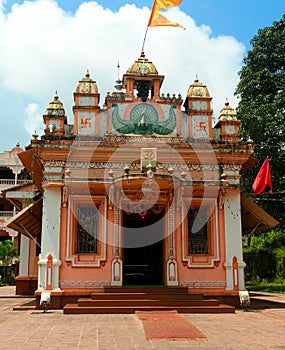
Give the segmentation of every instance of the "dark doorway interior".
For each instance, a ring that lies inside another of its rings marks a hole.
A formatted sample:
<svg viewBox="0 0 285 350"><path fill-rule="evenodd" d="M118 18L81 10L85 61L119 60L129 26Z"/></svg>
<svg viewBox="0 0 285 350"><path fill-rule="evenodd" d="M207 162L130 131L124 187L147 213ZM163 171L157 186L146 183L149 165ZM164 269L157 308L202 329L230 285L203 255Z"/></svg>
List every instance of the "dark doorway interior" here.
<svg viewBox="0 0 285 350"><path fill-rule="evenodd" d="M164 210L158 213L154 210L150 209L142 215L142 213L124 213L124 230L123 234L124 246L124 259L123 282L124 285L163 285L163 249L164 227L164 222L163 218L164 214Z"/></svg>

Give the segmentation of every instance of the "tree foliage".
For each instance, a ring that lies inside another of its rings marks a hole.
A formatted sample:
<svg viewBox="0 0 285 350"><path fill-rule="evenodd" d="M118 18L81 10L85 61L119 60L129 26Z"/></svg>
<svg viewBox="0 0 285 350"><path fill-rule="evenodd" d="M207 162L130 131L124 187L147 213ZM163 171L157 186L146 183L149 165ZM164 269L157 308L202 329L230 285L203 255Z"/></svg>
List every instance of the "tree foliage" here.
<svg viewBox="0 0 285 350"><path fill-rule="evenodd" d="M260 164L246 173L244 183L244 191L251 192L251 186L260 167L267 155L269 156L274 195L274 199L283 199L285 191L285 78L285 14L280 21L272 23L272 26L259 30L257 35L251 41L251 48L244 59L243 66L239 72L240 80L236 90L236 94L240 99L237 110L238 118L242 121L241 128L241 135L246 141L249 137L253 140L256 147L255 152L255 157L260 160ZM284 203L280 202L268 202L264 201L262 206L285 225Z"/></svg>
<svg viewBox="0 0 285 350"><path fill-rule="evenodd" d="M245 239L244 242L243 251L244 255L244 259L247 265L245 271L247 280L266 280L270 281L279 280L285 280L285 237L283 229L276 229L260 235L252 237L248 246Z"/></svg>
<svg viewBox="0 0 285 350"><path fill-rule="evenodd" d="M2 281L2 283L6 283L10 284L13 283L13 269L12 265L13 261L14 258L18 258L18 253L17 249L13 244L12 240L7 240L3 242L0 242L0 260L2 263L0 273L1 276L0 285Z"/></svg>

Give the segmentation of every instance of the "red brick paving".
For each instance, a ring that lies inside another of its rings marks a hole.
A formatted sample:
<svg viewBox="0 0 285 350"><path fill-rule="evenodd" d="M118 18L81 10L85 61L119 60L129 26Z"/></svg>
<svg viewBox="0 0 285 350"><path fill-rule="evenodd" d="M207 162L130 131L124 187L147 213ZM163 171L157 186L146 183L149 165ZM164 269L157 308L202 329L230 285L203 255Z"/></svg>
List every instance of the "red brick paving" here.
<svg viewBox="0 0 285 350"><path fill-rule="evenodd" d="M51 311L44 313L37 311L12 311L13 307L32 300L27 298L8 298L14 290L12 286L8 293L5 287L0 287L0 350L61 350L65 349L72 350L85 350L89 349L100 350L178 350L183 349L192 350L285 350L285 295L264 293L259 297L261 302L269 299L274 302L273 308L265 309L252 309L248 312L237 310L235 314L182 314L185 318L189 320L206 336L208 340L174 341L150 341L146 340L141 320L135 314L125 315L63 315L62 310Z"/></svg>
<svg viewBox="0 0 285 350"><path fill-rule="evenodd" d="M179 314L175 311L151 311L149 312L139 311L135 313L142 322L145 334L147 340L205 340L207 339L189 320L185 319L183 315Z"/></svg>

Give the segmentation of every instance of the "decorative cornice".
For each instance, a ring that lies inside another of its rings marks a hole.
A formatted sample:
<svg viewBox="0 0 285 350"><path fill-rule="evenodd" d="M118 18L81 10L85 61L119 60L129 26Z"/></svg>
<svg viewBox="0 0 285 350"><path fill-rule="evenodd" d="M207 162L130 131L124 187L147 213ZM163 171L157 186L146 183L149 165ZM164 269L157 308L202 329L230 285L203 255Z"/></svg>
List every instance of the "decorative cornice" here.
<svg viewBox="0 0 285 350"><path fill-rule="evenodd" d="M199 289L216 288L225 288L226 286L226 281L181 281L180 283L180 287L186 287L195 289Z"/></svg>
<svg viewBox="0 0 285 350"><path fill-rule="evenodd" d="M68 280L63 280L59 282L59 285L61 289L68 288L102 288L110 286L112 284L108 281L86 281Z"/></svg>
<svg viewBox="0 0 285 350"><path fill-rule="evenodd" d="M242 165L240 164L223 164L222 166L224 170L233 171L240 171L242 167Z"/></svg>
<svg viewBox="0 0 285 350"><path fill-rule="evenodd" d="M44 167L66 167L72 169L72 168L95 169L124 169L127 165L131 169L140 169L140 163L134 163L129 164L126 162L95 162L73 161L69 161L49 160L44 162ZM219 171L219 164L195 164L185 163L181 164L177 163L161 163L157 162L156 167L160 170L164 170L168 171L171 167L174 170L183 171L181 170L198 171ZM239 170L241 165L236 165L229 164L225 169L229 169Z"/></svg>
<svg viewBox="0 0 285 350"><path fill-rule="evenodd" d="M104 135L103 141L107 142L116 143L161 143L174 144L178 144L185 143L186 141L184 137L180 136L158 136L152 135L148 137L144 135L129 135L113 134L109 134L105 136Z"/></svg>
<svg viewBox="0 0 285 350"><path fill-rule="evenodd" d="M66 163L65 161L61 160L45 160L44 162L43 160L44 169L48 168L49 167L64 167Z"/></svg>

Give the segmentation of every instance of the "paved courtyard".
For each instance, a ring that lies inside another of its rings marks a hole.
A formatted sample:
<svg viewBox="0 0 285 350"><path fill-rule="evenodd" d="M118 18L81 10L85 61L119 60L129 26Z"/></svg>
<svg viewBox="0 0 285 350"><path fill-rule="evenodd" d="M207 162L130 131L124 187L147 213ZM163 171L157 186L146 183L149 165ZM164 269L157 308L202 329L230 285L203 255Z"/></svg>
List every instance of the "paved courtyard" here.
<svg viewBox="0 0 285 350"><path fill-rule="evenodd" d="M237 310L235 314L184 314L207 338L207 340L191 341L146 341L141 321L134 315L63 315L62 310L52 310L47 313L40 312L35 310L13 311L13 307L29 302L31 298L20 298L14 296L14 287L0 287L0 350L34 350L41 349L54 350L58 349L79 350L93 349L104 350L135 350L159 349L168 350L172 349L217 350L244 350L249 349L262 350L266 349L285 350L285 295L277 294L260 293L255 298L252 309L248 312Z"/></svg>

